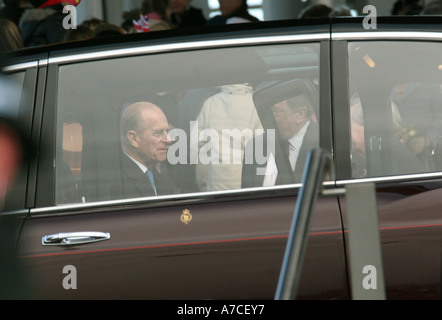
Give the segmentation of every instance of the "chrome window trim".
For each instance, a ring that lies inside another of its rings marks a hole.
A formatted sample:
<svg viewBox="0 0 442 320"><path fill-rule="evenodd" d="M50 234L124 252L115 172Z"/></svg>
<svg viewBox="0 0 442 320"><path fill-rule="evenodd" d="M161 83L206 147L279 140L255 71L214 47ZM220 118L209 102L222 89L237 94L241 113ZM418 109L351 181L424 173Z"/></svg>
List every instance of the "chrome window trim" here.
<svg viewBox="0 0 442 320"><path fill-rule="evenodd" d="M30 209L31 216L33 214L57 212L69 211L75 209L75 210L92 209L113 206L121 206L141 204L150 204L159 203L165 201L187 200L196 199L207 198L211 196L217 196L229 194L232 195L244 194L256 191L272 191L282 189L299 188L302 184L292 184L294 185L289 185L261 188L263 187L219 191L199 192L156 196L137 198L116 200L100 201L82 203L64 204L54 206Z"/></svg>
<svg viewBox="0 0 442 320"><path fill-rule="evenodd" d="M371 39L380 40L385 40L383 39L392 40L442 40L442 32L414 31L368 31L366 32L332 32L331 36L331 40L373 40Z"/></svg>
<svg viewBox="0 0 442 320"><path fill-rule="evenodd" d="M273 36L265 36L246 38L215 40L195 41L183 42L168 44L148 45L135 48L130 48L106 50L97 52L69 55L58 57L50 57L48 63L50 64L71 63L75 62L93 60L99 58L115 58L130 55L135 55L168 52L197 49L206 49L236 45L256 45L278 43L284 43L308 41L330 40L330 37L329 33L319 33L317 34L291 35Z"/></svg>
<svg viewBox="0 0 442 320"><path fill-rule="evenodd" d="M139 198L115 200L90 202L91 203L83 203L65 204L47 207L35 208L30 209L31 216L51 215L60 214L74 214L73 210L78 211L84 210L126 206L131 205L150 205L164 202L182 200L182 201L195 200L203 198L208 198L212 196L249 194L255 191L263 192L268 191L273 192L279 190L283 190L298 189L302 187L301 183L295 184L267 187L259 187L219 191L189 193ZM442 172L433 172L429 173L411 174L403 175L365 178L361 178L323 182L323 188L341 188L348 184L352 184L372 182L377 183L400 182L413 181L421 179L436 178L442 178Z"/></svg>
<svg viewBox="0 0 442 320"><path fill-rule="evenodd" d="M43 58L45 59L40 59L38 62L39 67L44 67L48 65L48 58Z"/></svg>
<svg viewBox="0 0 442 320"><path fill-rule="evenodd" d="M442 178L442 172L430 172L428 173L421 173L413 174L413 173L401 175L391 176L374 177L364 178L360 178L341 180L336 180L336 186L338 187L343 186L347 184L354 184L366 182L372 182L376 183L383 182L381 183L388 182L403 182L410 181L410 182L421 179L438 178Z"/></svg>
<svg viewBox="0 0 442 320"><path fill-rule="evenodd" d="M10 65L3 68L3 71L6 72L19 71L31 68L36 67L40 64L39 63L38 61L29 61L31 62L27 62Z"/></svg>
<svg viewBox="0 0 442 320"><path fill-rule="evenodd" d="M150 205L164 202L182 200L182 201L191 200L196 200L204 198L208 198L212 196L229 195L236 196L234 195L249 194L258 191L263 192L268 191L273 192L277 190L283 190L298 189L302 187L301 183L296 184L284 185L268 187L259 187L239 189L218 191L202 192L176 194L138 198L116 200L100 201L85 203L62 204L54 206L29 209L31 216L36 215L53 215L57 213L63 214L61 213L71 214L73 210L82 210L95 209L126 206L129 205L141 205L143 204ZM322 187L330 187L334 186L334 181L325 181Z"/></svg>

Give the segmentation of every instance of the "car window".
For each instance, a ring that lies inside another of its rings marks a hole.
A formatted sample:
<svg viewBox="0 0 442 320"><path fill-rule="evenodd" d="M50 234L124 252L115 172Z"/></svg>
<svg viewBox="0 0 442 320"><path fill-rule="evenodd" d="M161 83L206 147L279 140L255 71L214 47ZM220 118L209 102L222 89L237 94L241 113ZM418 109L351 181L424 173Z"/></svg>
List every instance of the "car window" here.
<svg viewBox="0 0 442 320"><path fill-rule="evenodd" d="M233 48L225 48L153 54L63 65L59 66L57 111L57 132L55 162L56 204L110 200L199 192L227 190L300 182L296 176L303 168L307 151L310 147L319 145L318 137L319 43L307 43ZM292 138L294 146L286 148L284 141ZM289 158L296 165L296 169L287 169L290 164Z"/></svg>
<svg viewBox="0 0 442 320"><path fill-rule="evenodd" d="M350 87L349 104L352 153L353 178L408 174L439 171L441 167L441 161L438 157L440 145L439 141L442 134L442 64L439 53L442 48L439 43L391 42L352 42L349 46L349 63Z"/></svg>
<svg viewBox="0 0 442 320"><path fill-rule="evenodd" d="M7 110L0 110L2 113L6 111L8 116L16 121L19 113L19 109L22 96L23 86L24 86L25 72L21 71L22 72L17 72L10 74L2 76L2 80L11 88L7 90L9 91L8 100L8 105L11 107Z"/></svg>

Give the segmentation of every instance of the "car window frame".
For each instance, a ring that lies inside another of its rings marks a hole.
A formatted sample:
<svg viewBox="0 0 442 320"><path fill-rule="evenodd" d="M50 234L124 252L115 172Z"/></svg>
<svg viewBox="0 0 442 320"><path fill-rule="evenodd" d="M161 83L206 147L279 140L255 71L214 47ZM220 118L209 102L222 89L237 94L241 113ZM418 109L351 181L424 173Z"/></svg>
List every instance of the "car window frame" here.
<svg viewBox="0 0 442 320"><path fill-rule="evenodd" d="M265 187L209 192L204 192L132 199L103 201L86 203L79 203L56 206L54 188L55 170L53 170L53 162L55 150L56 118L56 110L58 86L58 70L61 65L106 58L147 54L151 52L170 52L172 45L173 51L209 49L214 48L236 47L252 45L271 44L292 44L306 42L318 42L320 49L320 102L321 125L320 130L320 147L325 148L331 151L332 137L331 129L330 72L330 62L329 55L330 51L329 34L325 28L323 33L315 34L298 34L294 32L288 35L276 36L268 33L261 36L237 38L229 40L184 40L176 42L161 42L143 46L138 46L133 49L118 49L107 48L91 53L74 53L65 55L53 54L49 57L47 65L47 82L45 88L45 97L41 133L42 141L53 141L53 147L42 150L39 160L37 179L35 209L30 211L33 216L58 213L71 213L87 211L91 208L98 208L102 206L116 207L126 204L157 206L170 205L171 201L178 201L182 200L191 201L225 201L222 199L251 198L260 197L264 194L268 195L292 193L297 193L302 184L284 185L269 188ZM328 181L327 184L333 184L333 181ZM180 49L179 45L185 47Z"/></svg>
<svg viewBox="0 0 442 320"><path fill-rule="evenodd" d="M350 107L349 88L349 69L348 50L349 44L353 41L363 42L364 41L390 41L433 42L442 43L442 33L431 31L416 31L410 32L380 31L362 32L359 30L353 30L346 32L339 28L336 28L337 32L332 32L332 70L342 70L342 72L335 72L332 74L333 92L333 104L334 112L333 125L335 129L334 133L336 138L333 145L336 159L336 185L341 186L363 182L387 183L425 179L440 179L442 176L442 172L410 173L398 175L384 174L374 177L352 178L352 171L350 157L351 134L350 133L350 116L349 111ZM388 159L388 154L384 154L382 159ZM348 143L341 143L346 140Z"/></svg>
<svg viewBox="0 0 442 320"><path fill-rule="evenodd" d="M37 83L38 73L38 59L41 57L33 57L24 61L17 60L12 62L2 70L5 77L7 78L12 75L19 73L24 74L23 82L21 88L21 95L17 113L17 118L15 120L20 127L21 132L26 140L33 142L32 135L32 125L35 109L35 103ZM17 176L12 189L8 193L5 200L4 207L2 211L5 212L20 210L28 209L27 196L32 187L33 182L30 178L32 171L32 167L34 163L33 159L24 159L18 176Z"/></svg>

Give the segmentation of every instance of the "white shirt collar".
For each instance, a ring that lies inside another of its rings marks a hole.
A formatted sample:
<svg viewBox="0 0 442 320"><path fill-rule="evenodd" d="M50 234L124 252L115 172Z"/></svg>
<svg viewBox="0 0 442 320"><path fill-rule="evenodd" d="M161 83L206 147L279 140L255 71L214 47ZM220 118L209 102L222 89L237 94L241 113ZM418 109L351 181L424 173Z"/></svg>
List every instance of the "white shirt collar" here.
<svg viewBox="0 0 442 320"><path fill-rule="evenodd" d="M293 171L295 167L299 151L302 145L302 142L310 121L308 121L293 137L288 140L289 142L291 151L295 148L297 152L291 152L290 152L289 156L289 160ZM274 157L271 152L268 158L266 166L264 176L263 186L271 186L275 185L276 179L277 179L278 171Z"/></svg>
<svg viewBox="0 0 442 320"><path fill-rule="evenodd" d="M127 156L141 169L143 173L147 173L146 172L148 168L143 164L137 160L135 159L125 152L124 152L126 155Z"/></svg>
<svg viewBox="0 0 442 320"><path fill-rule="evenodd" d="M307 128L310 122L310 120L306 122L306 123L295 135L288 140L291 148L295 147L294 148L299 151L302 145L303 139L305 134L307 130Z"/></svg>

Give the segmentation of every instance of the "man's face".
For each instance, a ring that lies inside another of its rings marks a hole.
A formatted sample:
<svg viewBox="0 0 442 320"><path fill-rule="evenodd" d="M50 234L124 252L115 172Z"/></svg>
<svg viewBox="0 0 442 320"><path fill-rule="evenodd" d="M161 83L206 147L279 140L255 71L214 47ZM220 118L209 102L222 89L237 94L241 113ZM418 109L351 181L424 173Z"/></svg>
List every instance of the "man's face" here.
<svg viewBox="0 0 442 320"><path fill-rule="evenodd" d="M167 158L167 151L168 147L171 143L168 133L168 122L166 117L160 109L155 110L144 110L141 116L143 120L144 128L135 133L136 137L133 145L136 149L137 157L142 163L148 167L152 166L159 162L164 162Z"/></svg>
<svg viewBox="0 0 442 320"><path fill-rule="evenodd" d="M224 15L228 15L238 9L241 5L243 0L218 0L220 5L220 10L223 16Z"/></svg>
<svg viewBox="0 0 442 320"><path fill-rule="evenodd" d="M186 9L191 0L170 0L170 9L172 13L179 14L183 13Z"/></svg>
<svg viewBox="0 0 442 320"><path fill-rule="evenodd" d="M275 119L282 138L285 139L289 139L295 135L303 126L307 122L306 115L306 107L302 108L297 111L292 111L285 100L276 104L272 107L272 111Z"/></svg>

